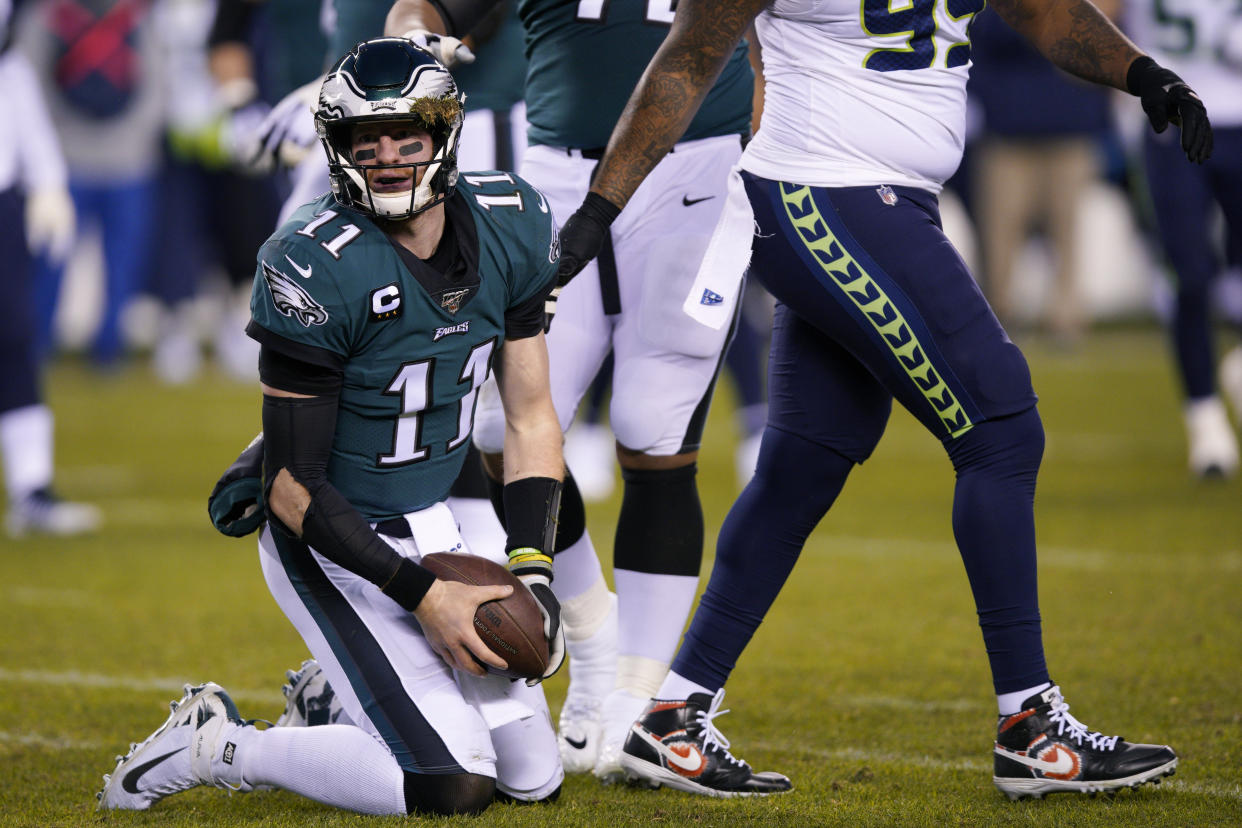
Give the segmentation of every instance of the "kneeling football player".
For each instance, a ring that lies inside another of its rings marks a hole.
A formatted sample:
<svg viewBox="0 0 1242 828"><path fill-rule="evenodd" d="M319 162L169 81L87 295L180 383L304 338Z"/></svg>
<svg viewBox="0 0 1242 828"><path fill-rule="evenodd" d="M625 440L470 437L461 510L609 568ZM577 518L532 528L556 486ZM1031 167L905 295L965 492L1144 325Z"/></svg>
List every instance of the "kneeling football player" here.
<svg viewBox="0 0 1242 828"><path fill-rule="evenodd" d="M543 608L551 676L564 656L550 555L562 478L561 433L550 399L542 319L558 261L555 225L534 188L508 173L458 174L455 161L464 100L449 72L429 54L399 37L362 42L336 64L322 86L315 122L330 163L332 191L298 210L260 249L247 332L261 344L264 494L267 522L259 541L263 573L275 600L305 640L342 711L334 725L259 729L243 720L225 690L213 683L188 687L165 723L119 762L99 794L101 808L144 809L167 795L205 784L240 791L276 786L337 807L368 814L477 813L499 796L532 803L556 798L564 775L541 687L485 674L484 666L504 667L473 630L478 604L510 595L511 587L475 586L436 579L418 560L431 552L468 551L446 498L468 451L477 392L495 364L507 422L505 488L508 564Z"/></svg>

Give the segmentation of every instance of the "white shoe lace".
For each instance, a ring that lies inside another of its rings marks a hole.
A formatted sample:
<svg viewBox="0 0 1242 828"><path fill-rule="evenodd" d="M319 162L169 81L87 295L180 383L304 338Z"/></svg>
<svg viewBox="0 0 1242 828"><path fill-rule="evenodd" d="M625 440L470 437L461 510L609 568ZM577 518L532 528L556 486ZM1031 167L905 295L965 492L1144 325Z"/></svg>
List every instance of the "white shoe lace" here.
<svg viewBox="0 0 1242 828"><path fill-rule="evenodd" d="M725 693L724 688L720 688L714 696L707 710L701 710L697 712L695 721L702 729L703 744L704 750L716 746L723 758L735 765L744 766L745 762L735 757L729 752L730 742L714 724L714 719L731 711L727 709L719 710Z"/></svg>
<svg viewBox="0 0 1242 828"><path fill-rule="evenodd" d="M1100 732L1090 731L1085 726L1069 713L1069 704L1063 700L1058 687L1053 689L1055 694L1050 701L1052 712L1049 718L1058 724L1057 736L1067 736L1080 745L1086 740L1092 749L1105 751L1114 750L1121 736L1104 737Z"/></svg>

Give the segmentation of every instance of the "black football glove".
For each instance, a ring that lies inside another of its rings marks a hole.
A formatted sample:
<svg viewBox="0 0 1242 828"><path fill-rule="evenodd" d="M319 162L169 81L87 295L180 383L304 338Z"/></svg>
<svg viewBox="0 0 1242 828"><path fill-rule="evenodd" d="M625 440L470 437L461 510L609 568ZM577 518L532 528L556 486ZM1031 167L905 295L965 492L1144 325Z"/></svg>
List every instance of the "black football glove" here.
<svg viewBox="0 0 1242 828"><path fill-rule="evenodd" d="M1181 127L1181 145L1190 161L1201 164L1210 157L1213 147L1213 133L1204 105L1198 95L1175 73L1161 66L1147 55L1134 60L1127 73L1127 87L1131 94L1138 96L1155 132L1163 133L1170 122Z"/></svg>
<svg viewBox="0 0 1242 828"><path fill-rule="evenodd" d="M560 605L551 588L547 577L542 575L527 575L520 578L538 601L544 620L544 632L548 642L549 654L548 666L542 676L525 680L528 686L533 686L554 675L561 667L565 659L565 644L563 627L560 622Z"/></svg>
<svg viewBox="0 0 1242 828"><path fill-rule="evenodd" d="M261 432L225 472L215 485L209 497L208 510L212 523L219 532L230 537L242 537L258 529L265 520L262 485L263 436Z"/></svg>
<svg viewBox="0 0 1242 828"><path fill-rule="evenodd" d="M532 686L555 674L560 668L565 658L564 632L560 622L560 605L550 587L551 577L551 558L534 548L520 548L510 552L509 570L530 590L539 605L544 623L544 633L548 642L549 656L547 669L540 677L526 680L528 685Z"/></svg>
<svg viewBox="0 0 1242 828"><path fill-rule="evenodd" d="M603 197L593 192L588 192L582 204L570 217L559 232L560 255L555 286L546 305L545 330L550 327L555 310L555 302L564 286L600 253L610 226L620 212L619 208Z"/></svg>

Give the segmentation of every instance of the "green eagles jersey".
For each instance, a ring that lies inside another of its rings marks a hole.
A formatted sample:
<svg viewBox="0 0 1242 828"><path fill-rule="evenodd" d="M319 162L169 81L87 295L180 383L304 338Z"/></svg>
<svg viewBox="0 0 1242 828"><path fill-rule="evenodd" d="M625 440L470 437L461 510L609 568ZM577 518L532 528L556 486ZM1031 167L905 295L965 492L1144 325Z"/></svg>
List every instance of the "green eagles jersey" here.
<svg viewBox="0 0 1242 828"><path fill-rule="evenodd" d="M523 29L513 7L495 10L507 12L497 29L484 41L474 46L476 62L455 66L451 71L461 90L466 96L466 111L486 110L499 111L507 110L523 99L526 66Z"/></svg>
<svg viewBox="0 0 1242 828"><path fill-rule="evenodd" d="M518 12L526 31L527 76L526 97L529 143L565 147L604 148L624 107L648 63L665 38L674 15L672 0L518 0ZM747 58L747 44L743 38L686 131L683 140L748 132L752 108L753 73Z"/></svg>
<svg viewBox="0 0 1242 828"><path fill-rule="evenodd" d="M446 207L465 275L428 288L430 267L418 279L405 261L388 238L366 215L343 208L329 194L303 206L261 247L251 300L251 333L265 345L304 361L344 370L328 479L368 520L384 520L443 501L460 470L470 437L477 395L505 338L506 311L540 302L552 283L559 251L554 220L544 198L527 183L507 172L464 173Z"/></svg>
<svg viewBox="0 0 1242 828"><path fill-rule="evenodd" d="M392 5L392 0L332 0L332 11L334 24L328 39L328 49L327 66L332 66L337 60L350 51L360 42L382 36L384 32L386 16Z"/></svg>

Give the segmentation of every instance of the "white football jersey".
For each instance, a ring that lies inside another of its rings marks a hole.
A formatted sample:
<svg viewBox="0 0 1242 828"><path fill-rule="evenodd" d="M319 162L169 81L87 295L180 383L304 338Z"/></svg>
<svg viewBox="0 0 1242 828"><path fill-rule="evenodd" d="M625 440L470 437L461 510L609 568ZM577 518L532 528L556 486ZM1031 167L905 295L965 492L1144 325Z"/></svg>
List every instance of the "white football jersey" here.
<svg viewBox="0 0 1242 828"><path fill-rule="evenodd" d="M1242 126L1242 3L1223 0L1127 0L1125 24L1128 32L1138 46L1160 63L1175 72L1192 87L1204 102L1213 126Z"/></svg>
<svg viewBox="0 0 1242 828"><path fill-rule="evenodd" d="M778 0L755 20L763 57L765 100L761 127L743 155L742 168L762 177L817 186L904 185L938 192L960 163L965 133L966 87L970 63L967 31L974 14L983 9L983 0Z"/></svg>

